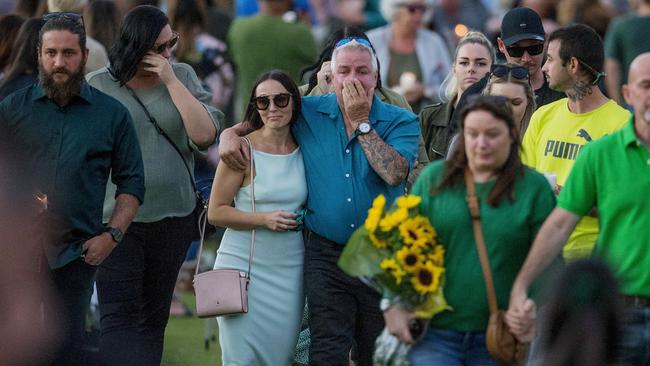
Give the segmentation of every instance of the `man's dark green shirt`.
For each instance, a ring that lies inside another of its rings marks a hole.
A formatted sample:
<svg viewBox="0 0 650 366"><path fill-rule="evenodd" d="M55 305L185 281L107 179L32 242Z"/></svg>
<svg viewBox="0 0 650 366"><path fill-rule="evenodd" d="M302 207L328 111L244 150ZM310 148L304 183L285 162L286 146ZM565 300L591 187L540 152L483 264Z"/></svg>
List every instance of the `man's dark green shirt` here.
<svg viewBox="0 0 650 366"><path fill-rule="evenodd" d="M107 181L110 173L113 181L118 186L116 195L124 193L132 195L142 202L144 198L144 170L137 136L128 110L116 100L83 82L80 94L72 99L68 105L61 107L48 98L38 83L18 91L5 98L0 105L0 135L14 146L18 147L25 158L24 163L35 181L24 188L45 193L48 198L48 216L55 225L52 245L46 247L50 267L55 268L61 267L81 256L83 242L103 231L102 212Z"/></svg>

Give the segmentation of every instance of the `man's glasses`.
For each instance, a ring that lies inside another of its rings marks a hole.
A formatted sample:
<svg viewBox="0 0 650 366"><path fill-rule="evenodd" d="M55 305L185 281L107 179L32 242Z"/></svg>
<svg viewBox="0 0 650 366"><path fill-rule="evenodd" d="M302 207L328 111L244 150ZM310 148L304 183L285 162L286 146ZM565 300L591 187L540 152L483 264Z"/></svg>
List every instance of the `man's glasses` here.
<svg viewBox="0 0 650 366"><path fill-rule="evenodd" d="M501 78L505 77L509 74L516 79L527 79L529 76L529 72L528 68L521 66L512 66L499 64L491 66L491 74L497 77Z"/></svg>
<svg viewBox="0 0 650 366"><path fill-rule="evenodd" d="M83 16L77 13L67 12L55 12L51 13L45 14L42 17L43 21L46 22L56 19L66 19L75 22L81 23L81 25L85 27Z"/></svg>
<svg viewBox="0 0 650 366"><path fill-rule="evenodd" d="M169 49L171 50L177 43L179 39L179 34L175 32L172 32L172 37L166 42L159 45L155 46L152 48L152 52L159 54L161 54L165 52L165 50Z"/></svg>
<svg viewBox="0 0 650 366"><path fill-rule="evenodd" d="M351 37L347 38L344 38L337 42L334 48L338 48L347 44L353 41L355 41L362 45L372 49L370 42L362 38Z"/></svg>
<svg viewBox="0 0 650 366"><path fill-rule="evenodd" d="M409 13L414 14L417 12L424 13L426 12L427 8L427 6L422 4L399 3L398 6L401 7L405 8Z"/></svg>
<svg viewBox="0 0 650 366"><path fill-rule="evenodd" d="M272 99L274 105L279 108L287 107L291 99L291 94L287 93L281 93L273 95L265 96L260 96L253 98L253 102L257 110L265 110L269 108Z"/></svg>
<svg viewBox="0 0 650 366"><path fill-rule="evenodd" d="M542 43L524 47L520 46L512 46L506 47L508 54L512 57L522 57L525 51L532 56L541 54L544 50L544 45L545 44Z"/></svg>

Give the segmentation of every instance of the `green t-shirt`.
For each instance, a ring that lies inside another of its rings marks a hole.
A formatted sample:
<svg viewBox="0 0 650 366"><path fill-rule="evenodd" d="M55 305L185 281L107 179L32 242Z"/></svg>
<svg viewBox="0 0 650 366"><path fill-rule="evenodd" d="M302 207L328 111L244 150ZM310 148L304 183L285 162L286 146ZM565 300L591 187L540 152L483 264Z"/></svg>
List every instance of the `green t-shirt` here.
<svg viewBox="0 0 650 366"><path fill-rule="evenodd" d="M611 267L620 285L623 294L650 297L650 153L646 147L637 140L634 130L632 117L628 125L619 131L587 145L581 152L565 185L558 199L558 206L580 216L585 215L596 203L599 212L600 230L593 255L603 258Z"/></svg>
<svg viewBox="0 0 650 366"><path fill-rule="evenodd" d="M607 31L604 44L605 52L606 57L618 61L620 65L621 75L621 84L624 84L628 78L628 72L629 66L636 56L642 53L650 51L650 36L647 34L650 29L650 17L646 16L644 17L636 15L626 15L613 20Z"/></svg>
<svg viewBox="0 0 650 366"><path fill-rule="evenodd" d="M483 275L476 247L470 214L466 201L466 189L464 183L456 184L433 196L430 192L436 187L442 176L444 169L444 161L436 161L427 166L413 186L412 193L422 197L420 208L421 213L427 215L438 234L438 240L445 246L445 278L444 293L449 305L454 309L437 315L432 319L431 325L437 328L461 331L485 331L489 316L489 310ZM475 184L480 204L481 222L493 276L498 305L502 309L507 309L511 287L527 255L539 228L554 207L555 199L551 189L544 176L526 167L523 176L519 176L515 184L514 201L503 200L497 208L487 204L487 197L496 181Z"/></svg>
<svg viewBox="0 0 650 366"><path fill-rule="evenodd" d="M318 54L318 48L309 28L301 24L290 23L286 22L279 16L268 16L258 15L250 17L235 19L228 34L229 48L231 57L236 66L238 105L237 112L242 116L250 96L252 87L255 81L261 73L275 69L284 70L298 84L300 84L300 70L314 62Z"/></svg>

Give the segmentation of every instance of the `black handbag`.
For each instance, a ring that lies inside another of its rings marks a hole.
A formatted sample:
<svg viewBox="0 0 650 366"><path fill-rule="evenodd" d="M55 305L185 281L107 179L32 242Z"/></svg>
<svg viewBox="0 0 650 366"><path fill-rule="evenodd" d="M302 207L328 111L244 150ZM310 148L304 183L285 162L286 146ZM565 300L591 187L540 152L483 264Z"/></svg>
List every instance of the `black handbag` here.
<svg viewBox="0 0 650 366"><path fill-rule="evenodd" d="M195 229L192 236L192 240L195 241L199 240L203 237L208 237L216 232L216 228L208 223L207 222L207 214L209 195L205 197L197 186L192 173L180 150L168 135L160 126L150 113L131 87L124 85L136 101L142 108L146 116L153 125L158 133L164 137L167 142L171 145L178 154L186 169L196 197L196 204L192 214L194 219ZM209 185L211 188L212 183L211 179ZM205 190L209 192L209 188Z"/></svg>

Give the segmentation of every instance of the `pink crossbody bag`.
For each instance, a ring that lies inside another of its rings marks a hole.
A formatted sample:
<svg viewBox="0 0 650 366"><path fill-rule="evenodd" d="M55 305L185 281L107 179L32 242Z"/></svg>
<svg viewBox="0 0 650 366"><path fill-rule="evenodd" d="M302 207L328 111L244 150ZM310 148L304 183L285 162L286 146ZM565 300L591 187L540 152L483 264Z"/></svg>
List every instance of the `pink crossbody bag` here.
<svg viewBox="0 0 650 366"><path fill-rule="evenodd" d="M193 284L196 298L196 312L199 318L211 317L231 314L248 313L248 288L250 283L251 263L253 255L255 235L255 229L252 230L248 263L248 271L244 272L236 269L216 269L199 273L199 264L203 248L205 226L207 221L207 214L205 211L200 221L200 246ZM252 212L255 212L254 175L253 147L248 138L244 137L249 145L251 158L250 173L251 180L250 184Z"/></svg>

